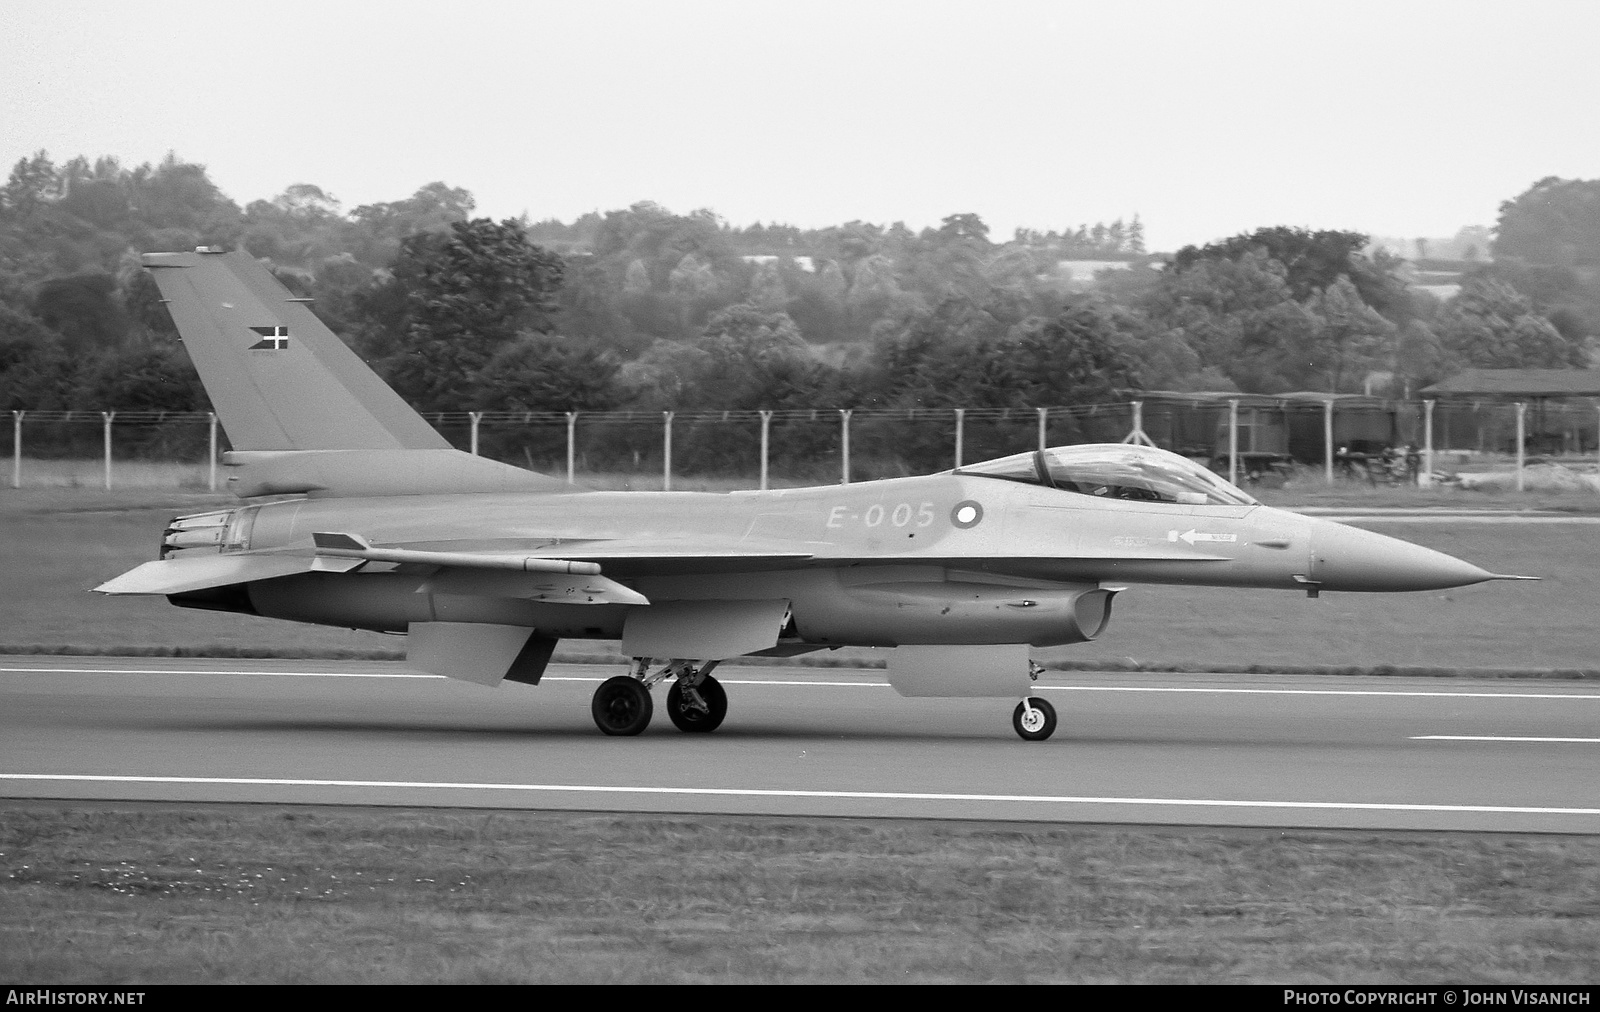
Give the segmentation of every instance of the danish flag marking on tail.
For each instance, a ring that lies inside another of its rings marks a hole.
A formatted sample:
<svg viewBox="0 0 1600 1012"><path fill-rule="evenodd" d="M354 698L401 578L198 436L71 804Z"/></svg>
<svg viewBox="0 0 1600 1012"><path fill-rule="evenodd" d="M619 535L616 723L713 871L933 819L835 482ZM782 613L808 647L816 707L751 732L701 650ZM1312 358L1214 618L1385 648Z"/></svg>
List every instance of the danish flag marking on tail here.
<svg viewBox="0 0 1600 1012"><path fill-rule="evenodd" d="M289 337L289 329L285 326L255 326L248 328L262 339L250 346L250 350L283 350L288 347Z"/></svg>

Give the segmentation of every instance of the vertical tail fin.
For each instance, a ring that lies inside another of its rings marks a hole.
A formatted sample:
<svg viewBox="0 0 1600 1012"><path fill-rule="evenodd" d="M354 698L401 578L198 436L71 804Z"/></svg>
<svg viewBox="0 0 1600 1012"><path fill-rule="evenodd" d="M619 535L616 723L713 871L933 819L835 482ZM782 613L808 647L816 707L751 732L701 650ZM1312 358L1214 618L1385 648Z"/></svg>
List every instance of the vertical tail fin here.
<svg viewBox="0 0 1600 1012"><path fill-rule="evenodd" d="M202 249L195 252L145 254L143 264L151 270L232 446L247 451L448 449L450 444L277 280L265 266L244 252L218 253Z"/></svg>
<svg viewBox="0 0 1600 1012"><path fill-rule="evenodd" d="M555 479L456 450L258 262L243 252L219 253L201 249L193 253L161 253L144 255L234 450L223 458L230 470L229 485L240 497L302 493L317 496L374 496L483 491L557 491L571 488Z"/></svg>

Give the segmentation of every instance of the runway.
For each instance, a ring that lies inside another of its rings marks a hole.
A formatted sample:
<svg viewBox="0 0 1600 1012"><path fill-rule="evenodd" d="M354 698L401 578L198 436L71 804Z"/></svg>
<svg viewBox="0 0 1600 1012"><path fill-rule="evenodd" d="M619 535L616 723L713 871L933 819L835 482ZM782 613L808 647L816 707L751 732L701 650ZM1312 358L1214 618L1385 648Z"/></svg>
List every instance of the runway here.
<svg viewBox="0 0 1600 1012"><path fill-rule="evenodd" d="M1600 833L1600 686L1572 682L1267 676L1048 673L1038 689L1062 715L1054 739L1025 744L1010 729L1011 700L903 700L874 671L724 666L718 672L731 697L728 721L712 736L682 735L662 715L635 739L606 738L592 727L588 697L609 668L554 664L542 685L488 689L369 662L0 657L0 797L853 816L1072 822Z"/></svg>

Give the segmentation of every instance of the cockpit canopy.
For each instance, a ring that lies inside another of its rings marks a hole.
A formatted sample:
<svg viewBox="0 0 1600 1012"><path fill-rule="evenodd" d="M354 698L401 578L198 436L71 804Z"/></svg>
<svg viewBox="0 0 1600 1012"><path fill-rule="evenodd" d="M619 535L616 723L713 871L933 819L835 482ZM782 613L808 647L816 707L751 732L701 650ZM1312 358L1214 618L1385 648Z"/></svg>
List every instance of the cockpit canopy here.
<svg viewBox="0 0 1600 1012"><path fill-rule="evenodd" d="M1022 453L955 469L956 474L982 476L1046 486L1073 493L1125 500L1202 505L1257 505L1255 500L1219 476L1191 460L1167 451L1141 445L1116 443L1076 445Z"/></svg>

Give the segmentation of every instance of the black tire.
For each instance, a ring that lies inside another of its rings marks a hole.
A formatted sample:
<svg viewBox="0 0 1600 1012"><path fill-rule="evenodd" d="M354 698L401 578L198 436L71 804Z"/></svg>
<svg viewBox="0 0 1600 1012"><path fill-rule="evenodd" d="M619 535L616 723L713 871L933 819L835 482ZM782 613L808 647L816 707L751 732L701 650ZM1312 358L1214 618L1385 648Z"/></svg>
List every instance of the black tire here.
<svg viewBox="0 0 1600 1012"><path fill-rule="evenodd" d="M1036 725L1025 725L1027 707L1022 703L1018 703L1013 714L1013 725L1017 734L1026 741L1042 741L1051 737L1057 725L1057 717L1053 706L1045 699L1038 697L1029 697L1028 702L1035 711L1042 715L1042 720Z"/></svg>
<svg viewBox="0 0 1600 1012"><path fill-rule="evenodd" d="M593 718L600 731L611 736L627 736L638 735L649 725L653 712L653 702L647 688L638 679L618 675L607 680L595 691L591 708Z"/></svg>
<svg viewBox="0 0 1600 1012"><path fill-rule="evenodd" d="M722 723L727 711L727 699L725 691L716 679L708 675L703 678L696 688L709 708L708 713L689 706L682 690L680 682L674 681L667 694L666 707L670 719L677 728L685 732L709 732L714 730Z"/></svg>

